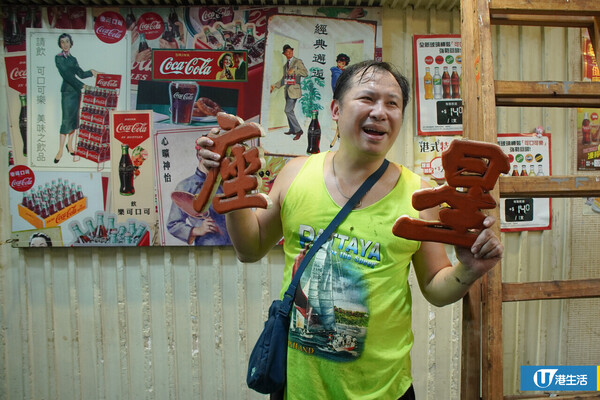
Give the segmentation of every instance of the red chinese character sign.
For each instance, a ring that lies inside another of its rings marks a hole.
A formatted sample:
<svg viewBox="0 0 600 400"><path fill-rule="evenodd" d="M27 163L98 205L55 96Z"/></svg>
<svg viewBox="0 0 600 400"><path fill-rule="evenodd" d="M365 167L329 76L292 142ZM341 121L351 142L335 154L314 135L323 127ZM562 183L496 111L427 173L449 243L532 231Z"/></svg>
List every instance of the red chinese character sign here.
<svg viewBox="0 0 600 400"><path fill-rule="evenodd" d="M209 171L199 193L193 196L189 193L178 191L173 192L171 196L172 200L178 207L191 216L197 216L207 211L212 199L212 207L220 214L238 209L255 207L268 208L271 204L270 198L262 193L251 193L258 188L258 180L254 174L258 172L264 164L261 152L257 147L247 149L239 143L264 136L264 132L260 125L253 123L245 123L238 117L220 112L216 118L219 126L224 132L211 138L214 143L211 150L220 155L222 160L220 168ZM222 179L223 194L215 195Z"/></svg>
<svg viewBox="0 0 600 400"><path fill-rule="evenodd" d="M423 221L404 216L399 217L393 227L394 235L412 240L433 241L466 247L470 247L475 241L477 234L474 230L482 229L485 215L480 209L492 209L496 207L496 202L489 193L494 187L500 174L509 172L510 166L508 158L496 144L459 140L455 140L450 145L447 151L443 153L442 158L447 184L436 188L424 189L415 192L412 199L413 207L419 211L446 204L450 206L440 210L439 215L440 221Z"/></svg>

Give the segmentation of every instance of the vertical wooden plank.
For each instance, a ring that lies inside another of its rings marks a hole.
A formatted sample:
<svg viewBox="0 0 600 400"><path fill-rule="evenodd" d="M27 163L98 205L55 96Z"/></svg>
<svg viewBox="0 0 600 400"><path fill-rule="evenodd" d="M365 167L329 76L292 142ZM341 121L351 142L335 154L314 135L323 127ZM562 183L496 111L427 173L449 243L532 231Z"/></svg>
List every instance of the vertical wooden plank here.
<svg viewBox="0 0 600 400"><path fill-rule="evenodd" d="M463 51L462 75L463 79L463 128L464 136L474 135L479 128L478 119L478 92L477 87L481 71L481 57L479 49L479 29L477 8L475 6L475 0L461 0L461 40L463 49L469 49L469 51ZM481 353L480 349L481 337L481 290L479 284L474 284L463 300L462 345L461 390L461 399L470 400L476 400L480 398Z"/></svg>
<svg viewBox="0 0 600 400"><path fill-rule="evenodd" d="M111 398L118 398L122 392L120 349L120 334L117 283L117 269L119 264L123 263L121 249L116 252L100 252L100 249L93 249L91 254L99 255L99 291L100 307L101 361L104 374L104 380L103 384L106 397Z"/></svg>
<svg viewBox="0 0 600 400"><path fill-rule="evenodd" d="M191 278L187 252L177 251L171 252L173 263L173 320L175 364L171 367L176 371L175 376L176 396L181 399L194 398L192 386L193 378L192 361L191 308L191 297L190 286Z"/></svg>
<svg viewBox="0 0 600 400"><path fill-rule="evenodd" d="M94 268L94 260L87 250L81 249L71 249L73 261L75 278L73 284L76 293L78 308L77 318L78 340L77 348L80 379L81 383L79 388L80 398L91 399L100 399L100 386L99 363L98 344L99 336L97 332L99 328L99 320L97 316L99 309L96 295L98 291L96 287L97 282L95 273L97 269L97 262Z"/></svg>
<svg viewBox="0 0 600 400"><path fill-rule="evenodd" d="M52 253L51 272L52 287L51 285L52 308L51 312L52 318L52 325L54 336L54 355L56 367L54 379L56 383L57 398L72 398L77 397L74 385L76 369L76 364L75 362L77 355L73 345L75 341L75 330L72 324L72 316L77 310L72 308L73 305L70 297L71 293L71 283L69 277L67 254L67 249L54 249Z"/></svg>

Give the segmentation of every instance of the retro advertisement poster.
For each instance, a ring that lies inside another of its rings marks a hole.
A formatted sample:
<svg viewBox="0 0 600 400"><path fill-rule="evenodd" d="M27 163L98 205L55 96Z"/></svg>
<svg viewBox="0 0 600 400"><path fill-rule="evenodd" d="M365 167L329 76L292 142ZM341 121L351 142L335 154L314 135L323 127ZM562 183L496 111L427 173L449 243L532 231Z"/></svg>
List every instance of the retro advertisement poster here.
<svg viewBox="0 0 600 400"><path fill-rule="evenodd" d="M433 187L442 185L446 182L445 177L445 172L442 163L442 154L450 145L453 140L460 139L462 136L417 136L414 140L414 158L413 171L421 176Z"/></svg>
<svg viewBox="0 0 600 400"><path fill-rule="evenodd" d="M4 59L7 78L7 83L6 90L8 109L8 121L13 160L16 165L27 165L27 155L28 151L27 146L27 85L26 62L26 56L24 52L7 54Z"/></svg>
<svg viewBox="0 0 600 400"><path fill-rule="evenodd" d="M107 160L108 156L100 160L101 147L96 145L96 156L87 158L78 153L77 149L83 144L78 136L83 106L91 106L89 113L96 113L106 117L109 108L121 110L128 109L128 79L121 79L120 88L116 89L101 86L102 75L125 77L129 76L129 68L128 59L130 39L124 35L118 42L106 42L101 40L94 30L52 30L42 29L27 29L27 75L28 165L33 169L44 170L100 171L103 167L102 162ZM106 125L94 124L94 129L105 129ZM83 96L87 96L87 102L82 104Z"/></svg>
<svg viewBox="0 0 600 400"><path fill-rule="evenodd" d="M504 153L508 155L511 165L511 170L510 174L515 180L522 176L542 176L551 175L550 142L550 135L546 133L532 133L530 134L498 134L498 143ZM500 205L501 228L504 232L531 230L551 230L552 217L551 212L551 198L501 198Z"/></svg>
<svg viewBox="0 0 600 400"><path fill-rule="evenodd" d="M414 42L416 119L417 135L462 135L462 113L463 109L461 97L462 77L462 51L460 35L414 35Z"/></svg>
<svg viewBox="0 0 600 400"><path fill-rule="evenodd" d="M333 97L333 86L342 69L347 65L374 57L376 25L372 23L357 21L303 16L277 15L269 18L267 41L265 53L265 76L262 89L261 122L267 133L260 142L266 153L281 155L301 155L328 150L336 136L335 126L329 115L329 106Z"/></svg>
<svg viewBox="0 0 600 400"><path fill-rule="evenodd" d="M111 160L111 201L111 207L116 216L114 223L123 226L127 226L127 230L120 234L118 225L110 226L109 243L140 246L152 244L152 238L156 237L155 227L156 215L155 199L153 195L154 183L154 173L152 141L151 137L152 129L152 111L114 111L110 113L111 143L111 153L115 155Z"/></svg>

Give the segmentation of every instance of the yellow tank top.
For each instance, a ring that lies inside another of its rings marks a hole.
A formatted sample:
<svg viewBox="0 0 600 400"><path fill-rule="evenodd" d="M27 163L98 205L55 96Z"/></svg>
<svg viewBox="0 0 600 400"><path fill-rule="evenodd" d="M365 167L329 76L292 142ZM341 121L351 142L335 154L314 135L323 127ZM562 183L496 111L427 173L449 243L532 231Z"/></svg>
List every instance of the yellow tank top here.
<svg viewBox="0 0 600 400"><path fill-rule="evenodd" d="M408 279L411 257L418 250L420 242L402 239L391 234L395 219L404 214L418 219L418 211L411 206L412 193L420 188L421 177L402 167L402 173L395 187L383 198L370 206L352 211L328 241L315 255L303 273L292 310L288 347L288 370L286 395L288 399L396 399L406 392L412 381L409 354L413 341L411 326L411 297ZM282 296L288 286L303 251L330 222L341 208L333 201L325 186L323 171L326 152L309 157L290 187L282 204L281 217L283 222L285 263Z"/></svg>

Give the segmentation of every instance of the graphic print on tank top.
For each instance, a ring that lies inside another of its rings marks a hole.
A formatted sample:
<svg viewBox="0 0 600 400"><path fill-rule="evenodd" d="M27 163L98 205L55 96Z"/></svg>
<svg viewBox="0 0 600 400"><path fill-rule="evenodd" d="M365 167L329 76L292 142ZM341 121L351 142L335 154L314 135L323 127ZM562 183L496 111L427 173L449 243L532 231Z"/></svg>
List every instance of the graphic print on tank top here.
<svg viewBox="0 0 600 400"><path fill-rule="evenodd" d="M305 270L296 291L295 302L292 310L289 337L289 347L313 355L334 361L350 361L359 357L363 349L366 336L369 316L367 305L367 289L360 270L354 261L340 255L336 247L332 247L333 240L329 240L314 256ZM294 265L294 272L304 256L304 251L297 258Z"/></svg>

